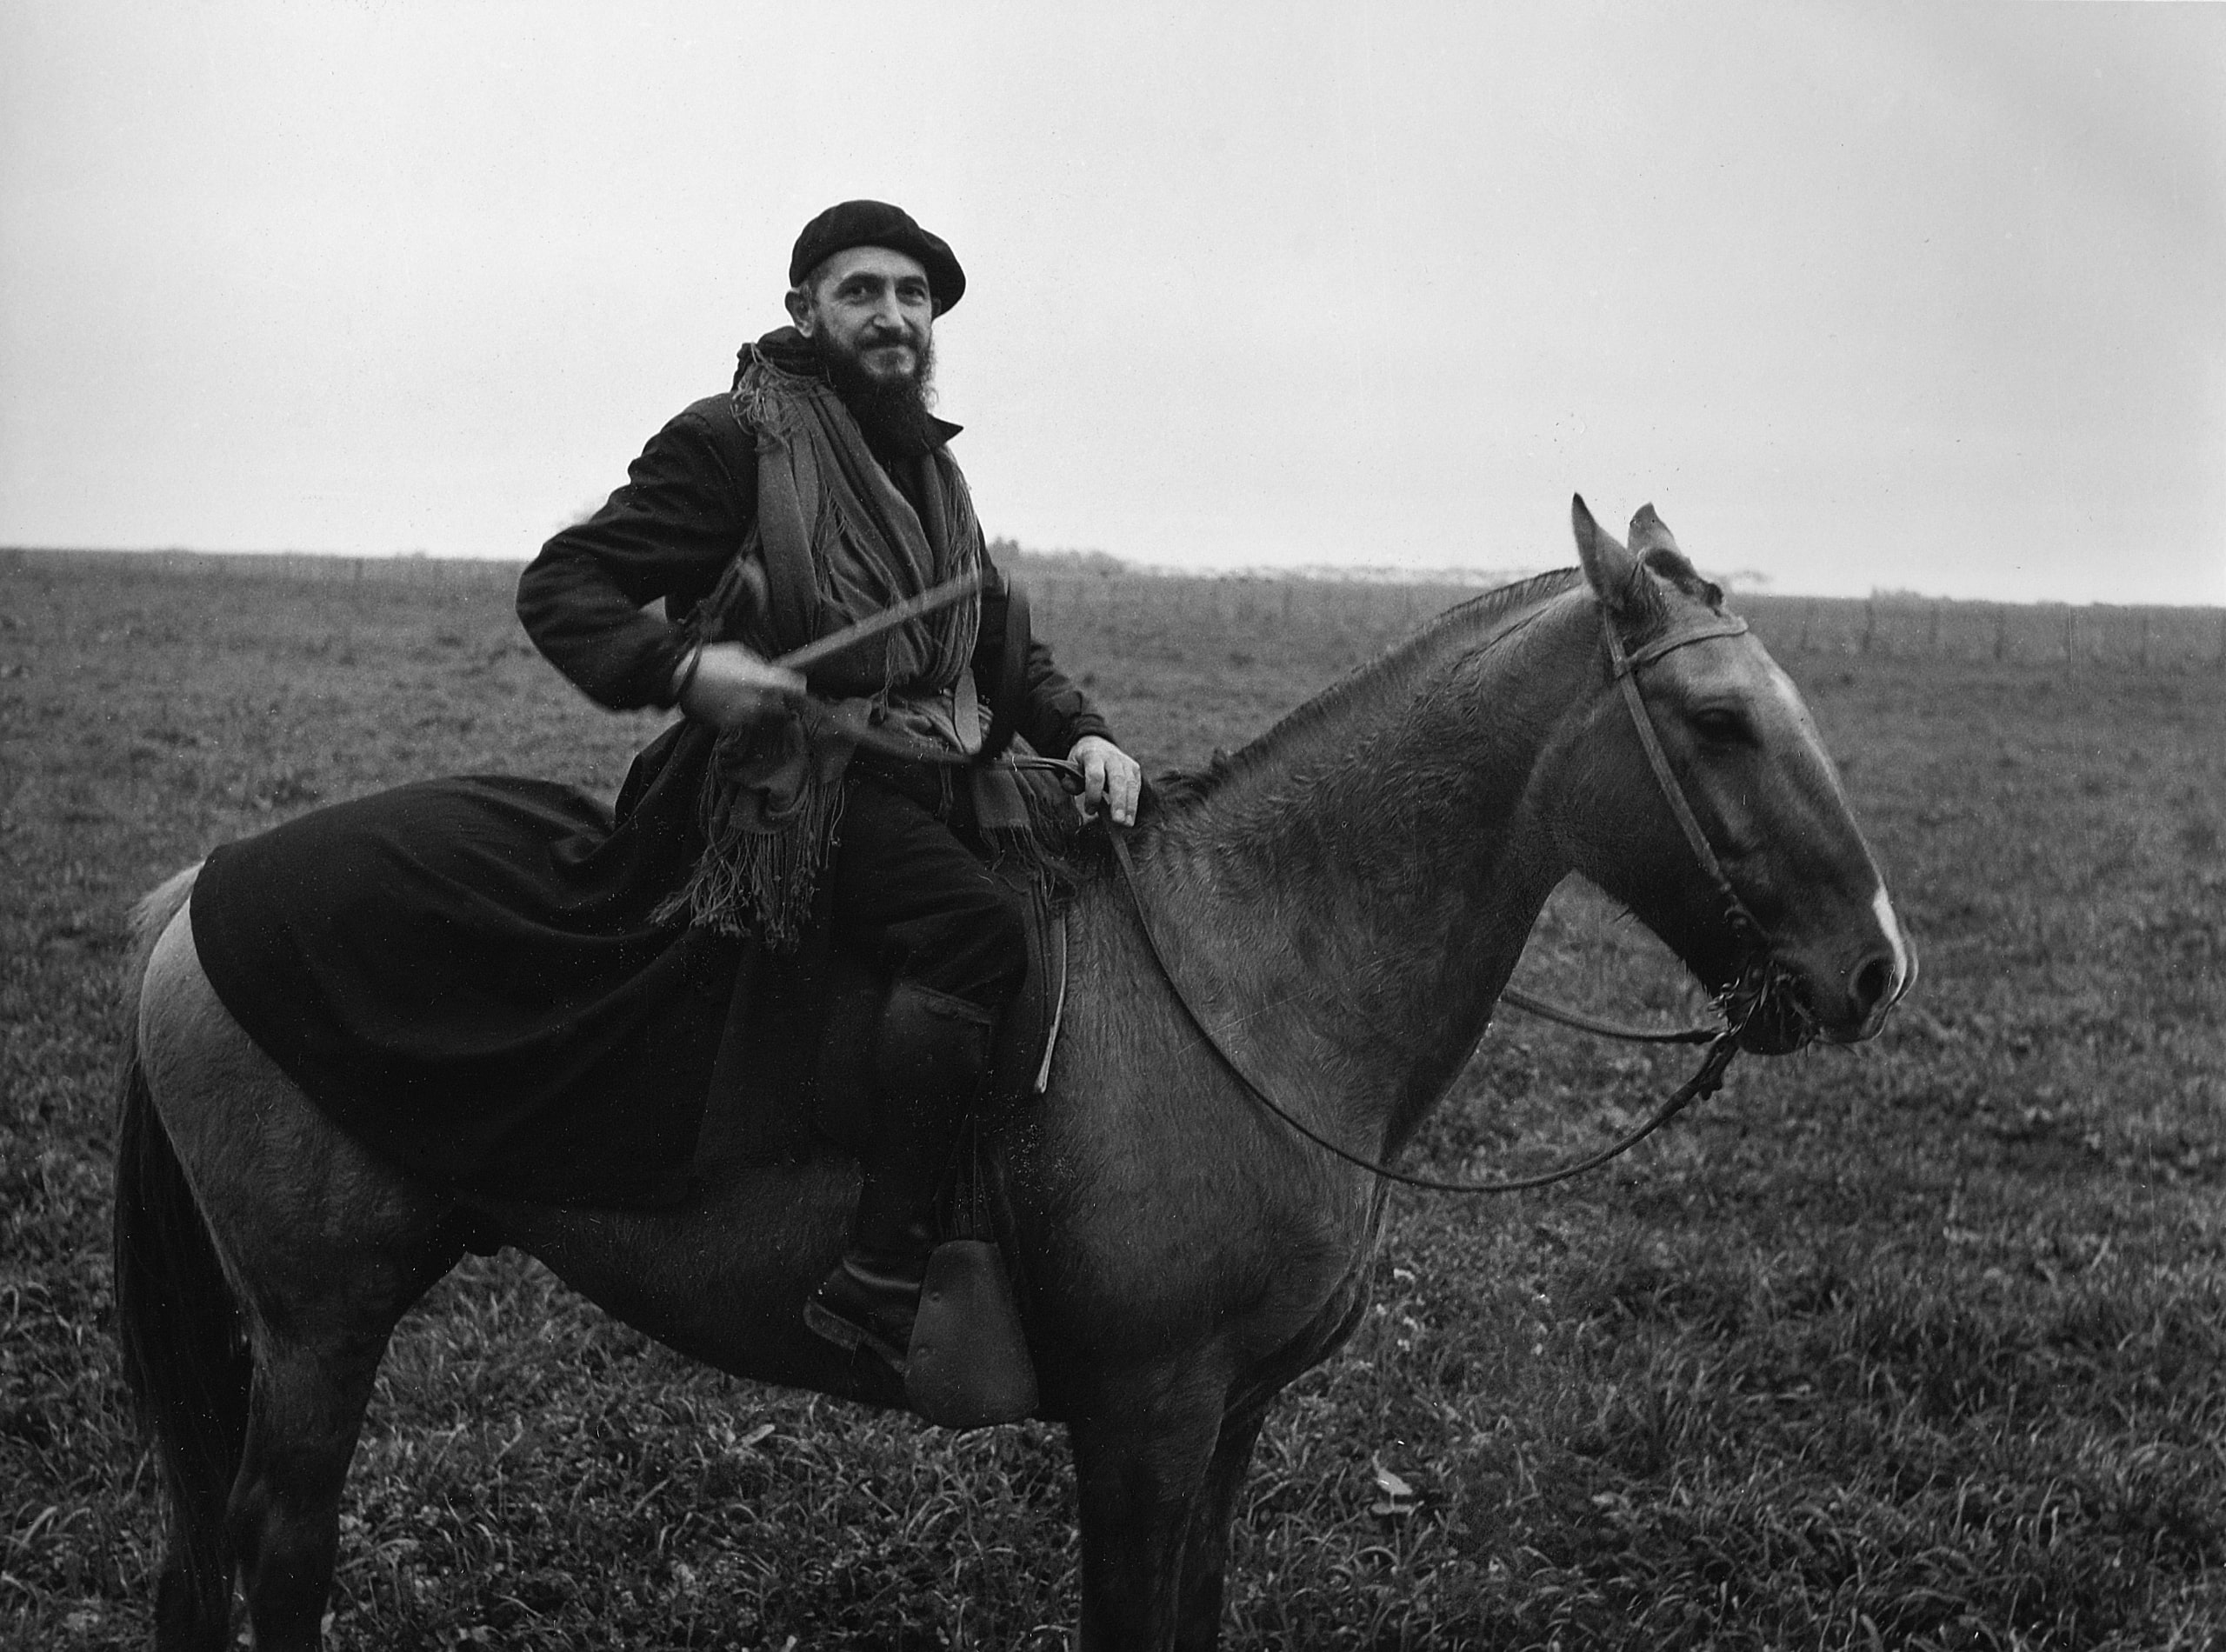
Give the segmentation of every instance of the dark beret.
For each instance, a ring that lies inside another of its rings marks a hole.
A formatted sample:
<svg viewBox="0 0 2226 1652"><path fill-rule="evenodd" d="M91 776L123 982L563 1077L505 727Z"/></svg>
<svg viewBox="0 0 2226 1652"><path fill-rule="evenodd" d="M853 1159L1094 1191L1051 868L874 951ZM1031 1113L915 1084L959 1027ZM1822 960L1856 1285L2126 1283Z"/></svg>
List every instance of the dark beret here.
<svg viewBox="0 0 2226 1652"><path fill-rule="evenodd" d="M919 262L927 272L935 310L938 316L956 305L965 288L964 273L945 241L923 230L905 211L891 204L869 200L851 200L830 208L808 223L795 244L789 270L790 285L799 288L812 270L836 252L860 246L883 246L908 255Z"/></svg>

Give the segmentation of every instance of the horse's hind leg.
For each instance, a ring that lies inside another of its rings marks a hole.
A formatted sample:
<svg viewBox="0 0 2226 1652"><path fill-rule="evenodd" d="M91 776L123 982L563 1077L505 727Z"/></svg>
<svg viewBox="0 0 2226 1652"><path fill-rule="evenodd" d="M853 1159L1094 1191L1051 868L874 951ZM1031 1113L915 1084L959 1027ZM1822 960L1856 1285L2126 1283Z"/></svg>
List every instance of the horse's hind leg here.
<svg viewBox="0 0 2226 1652"><path fill-rule="evenodd" d="M224 1014L194 957L186 918L180 916L154 949L141 1002L139 1048L151 1095L246 1327L252 1366L243 1439L224 1517L258 1649L312 1648L317 1643L335 1557L340 1494L381 1356L401 1315L463 1254L462 1231L450 1202L410 1183L337 1132Z"/></svg>
<svg viewBox="0 0 2226 1652"><path fill-rule="evenodd" d="M229 1498L227 1522L258 1652L317 1647L336 1560L341 1496L375 1379L394 1325L430 1282L453 1263L461 1246L437 1242L413 1269L356 1262L359 1276L309 1303L273 1298L265 1288L254 1293L270 1307L250 1309L254 1370L241 1464ZM345 1268L347 1260L325 1246L311 1246L327 1268Z"/></svg>
<svg viewBox="0 0 2226 1652"><path fill-rule="evenodd" d="M258 1652L317 1646L336 1559L341 1493L385 1341L383 1335L363 1348L263 1346L257 1350L248 1431L241 1469L231 1495L228 1521Z"/></svg>

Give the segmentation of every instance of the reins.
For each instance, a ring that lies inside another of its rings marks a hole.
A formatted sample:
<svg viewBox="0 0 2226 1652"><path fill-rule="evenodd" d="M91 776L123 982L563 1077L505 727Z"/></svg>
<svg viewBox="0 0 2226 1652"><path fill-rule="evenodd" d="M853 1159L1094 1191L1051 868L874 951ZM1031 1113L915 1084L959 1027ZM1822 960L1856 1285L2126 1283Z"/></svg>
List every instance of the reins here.
<svg viewBox="0 0 2226 1652"><path fill-rule="evenodd" d="M1623 1042L1666 1045L1699 1045L1712 1042L1724 1030L1720 1027L1699 1027L1678 1029L1650 1029L1630 1027L1559 1006L1510 986L1503 989L1498 1000L1534 1016L1597 1036Z"/></svg>
<svg viewBox="0 0 2226 1652"><path fill-rule="evenodd" d="M1402 1171L1341 1147L1290 1113L1251 1077L1206 1023L1182 985L1160 943L1123 829L1104 817L1104 827L1150 953L1181 1009L1206 1046L1252 1098L1298 1134L1336 1157L1390 1181L1431 1191L1482 1195L1529 1191L1574 1178L1615 1159L1663 1127L1694 1102L1718 1092L1747 1023L1763 1001L1769 969L1764 933L1729 883L1668 763L1636 680L1636 670L1691 643L1746 633L1746 622L1728 614L1656 640L1630 656L1604 607L1602 616L1610 676L1618 685L1651 771L1704 876L1714 885L1724 920L1752 961L1720 1001L1736 1010L1723 1026L1659 1031L1631 1028L1561 1007L1512 988L1503 988L1499 1000L1536 1016L1595 1035L1636 1043L1708 1045L1698 1069L1640 1124L1613 1143L1572 1163L1527 1176L1472 1182L1445 1180ZM1029 616L1025 596L1011 585L1001 690L982 747L970 753L946 751L873 729L854 728L846 732L857 745L902 759L946 768L994 763L1056 774L1070 793L1081 790L1081 770L1073 762L1009 752L1016 707L1015 689L1029 644ZM883 626L870 622L813 645L813 655L823 658ZM916 613L966 594L955 582L915 600Z"/></svg>
<svg viewBox="0 0 2226 1652"><path fill-rule="evenodd" d="M1185 1016L1206 1045L1250 1096L1297 1133L1338 1158L1388 1180L1429 1190L1463 1194L1503 1194L1537 1189L1575 1177L1615 1158L1660 1129L1692 1102L1714 1094L1721 1086L1723 1073L1736 1052L1739 1027L1731 1025L1715 1034L1700 1069L1642 1124L1613 1144L1574 1163L1529 1176L1484 1182L1453 1182L1406 1173L1347 1149L1323 1136L1282 1106L1245 1070L1206 1024L1172 969L1155 931L1123 829L1108 826L1115 856L1136 909L1147 948Z"/></svg>
<svg viewBox="0 0 2226 1652"><path fill-rule="evenodd" d="M1769 970L1765 935L1727 880L1668 763L1636 680L1636 669L1694 642L1743 634L1749 629L1737 616L1718 615L1708 623L1656 639L1634 656L1625 651L1612 616L1603 610L1602 618L1611 678L1617 683L1650 769L1705 877L1714 884L1723 916L1750 961L1723 1000L1739 1010L1722 1029L1656 1033L1627 1029L1545 1003L1512 989L1503 989L1501 1001L1582 1030L1635 1042L1709 1044L1699 1069L1643 1122L1616 1142L1572 1163L1527 1176L1461 1182L1410 1174L1353 1152L1322 1135L1277 1102L1243 1068L1205 1023L1172 969L1161 943L1123 829L1107 823L1108 834L1150 954L1189 1022L1209 1049L1250 1096L1297 1133L1336 1157L1380 1177L1423 1189L1460 1194L1503 1194L1539 1189L1573 1178L1610 1162L1658 1130L1690 1104L1718 1092L1746 1024L1763 1003Z"/></svg>

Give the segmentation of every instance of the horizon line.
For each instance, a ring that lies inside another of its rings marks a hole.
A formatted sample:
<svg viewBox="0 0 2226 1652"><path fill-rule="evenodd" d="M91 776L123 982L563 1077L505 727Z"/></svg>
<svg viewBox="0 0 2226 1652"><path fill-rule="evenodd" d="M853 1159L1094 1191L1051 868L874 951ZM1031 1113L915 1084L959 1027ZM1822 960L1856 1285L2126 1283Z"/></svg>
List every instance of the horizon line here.
<svg viewBox="0 0 2226 1652"><path fill-rule="evenodd" d="M999 536L1023 558L1038 562L1071 562L1076 576L1170 578L1281 583L1433 586L1490 590L1549 570L1530 566L1496 569L1404 567L1382 563L1310 563L1224 565L1197 567L1137 562L1101 550L1034 550ZM478 556L422 550L357 551L301 549L207 550L182 546L84 546L0 544L0 557L165 556L208 560L399 563L457 567L524 569L531 556ZM1863 594L1807 591L1778 586L1766 575L1747 570L1725 575L1702 569L1703 575L1724 585L1727 595L1737 597L1843 603L1913 602L2010 608L2149 609L2226 612L2226 604L2205 601L2114 602L2095 599L1955 596L1906 588L1875 588Z"/></svg>

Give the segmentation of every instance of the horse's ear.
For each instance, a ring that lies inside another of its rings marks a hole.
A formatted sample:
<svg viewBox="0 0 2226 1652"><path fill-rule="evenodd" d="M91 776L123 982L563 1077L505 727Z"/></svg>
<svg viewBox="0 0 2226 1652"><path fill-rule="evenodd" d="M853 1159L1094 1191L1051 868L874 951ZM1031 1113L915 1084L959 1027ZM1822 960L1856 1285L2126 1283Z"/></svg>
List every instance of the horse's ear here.
<svg viewBox="0 0 2226 1652"><path fill-rule="evenodd" d="M1682 551L1670 532L1650 505L1643 506L1632 520L1629 548L1640 567L1663 577L1683 591L1706 602L1712 607L1720 607L1723 596L1720 587L1702 576Z"/></svg>
<svg viewBox="0 0 2226 1652"><path fill-rule="evenodd" d="M1611 612L1620 613L1630 606L1632 590L1644 576L1634 555L1598 526L1580 495L1572 496L1572 523L1581 563L1592 589Z"/></svg>
<svg viewBox="0 0 2226 1652"><path fill-rule="evenodd" d="M1670 531L1656 513L1652 505L1649 503L1641 507L1633 517L1630 530L1629 548L1635 559L1643 559L1648 551L1662 548L1683 555Z"/></svg>

